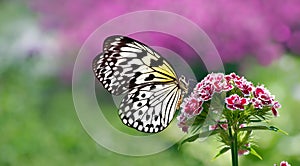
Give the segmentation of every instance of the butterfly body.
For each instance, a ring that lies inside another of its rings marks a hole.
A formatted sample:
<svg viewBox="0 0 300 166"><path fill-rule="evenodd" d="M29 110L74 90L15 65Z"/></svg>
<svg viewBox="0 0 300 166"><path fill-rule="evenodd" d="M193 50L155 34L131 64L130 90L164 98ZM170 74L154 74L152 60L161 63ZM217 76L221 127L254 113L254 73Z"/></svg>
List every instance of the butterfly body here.
<svg viewBox="0 0 300 166"><path fill-rule="evenodd" d="M176 110L182 99L183 95L186 91L187 84L185 81L184 77L178 78L175 72L169 63L155 51L151 48L140 42L125 36L111 36L104 41L103 48L103 53L96 56L93 62L93 70L96 77L109 92L114 95L126 94L119 107L119 115L123 123L142 132L155 133L164 130L169 124L173 118Z"/></svg>

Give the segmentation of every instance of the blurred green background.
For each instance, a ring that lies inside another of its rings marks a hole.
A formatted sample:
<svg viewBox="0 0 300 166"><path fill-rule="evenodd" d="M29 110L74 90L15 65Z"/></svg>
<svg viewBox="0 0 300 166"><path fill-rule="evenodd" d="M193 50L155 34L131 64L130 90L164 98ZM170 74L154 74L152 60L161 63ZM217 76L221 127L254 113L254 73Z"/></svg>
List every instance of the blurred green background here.
<svg viewBox="0 0 300 166"><path fill-rule="evenodd" d="M124 165L173 165L230 165L230 158L229 153L215 160L212 159L217 153L219 144L213 137L204 142L196 142L184 145L182 149L178 150L176 145L165 151L154 155L142 157L132 157L114 153L96 144L83 129L77 116L73 105L71 81L72 68L78 48L70 49L66 52L61 52L60 45L61 40L55 30L44 29L39 20L40 16L25 3L4 0L0 2L0 114L0 165L6 166L15 165ZM273 164L285 160L295 166L300 164L300 116L299 112L300 92L300 56L285 50L281 57L266 66L261 66L253 57L248 57L239 62L226 64L226 72L234 71L244 76L255 83L264 83L281 103L280 117L273 119L271 123L288 132L288 136L279 133L267 132L254 132L258 146L257 151L264 157L262 161L255 157L249 155L240 157L240 165L264 166Z"/></svg>

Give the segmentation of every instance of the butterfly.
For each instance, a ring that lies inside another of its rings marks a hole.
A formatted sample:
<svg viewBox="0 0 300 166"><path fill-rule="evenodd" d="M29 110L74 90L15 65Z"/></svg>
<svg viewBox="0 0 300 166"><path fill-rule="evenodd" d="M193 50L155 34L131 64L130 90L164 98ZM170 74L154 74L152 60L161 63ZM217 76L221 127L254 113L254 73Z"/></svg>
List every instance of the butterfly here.
<svg viewBox="0 0 300 166"><path fill-rule="evenodd" d="M182 101L183 96L187 93L187 83L184 76L178 78L172 66L161 56L153 49L142 43L134 39L124 36L119 36L117 35L106 38L103 44L103 52L97 55L92 62L92 67L96 78L100 81L104 88L113 95L120 95L125 94L119 107L119 116L124 124L139 131L147 133L156 133L162 131L169 125L173 118Z"/></svg>

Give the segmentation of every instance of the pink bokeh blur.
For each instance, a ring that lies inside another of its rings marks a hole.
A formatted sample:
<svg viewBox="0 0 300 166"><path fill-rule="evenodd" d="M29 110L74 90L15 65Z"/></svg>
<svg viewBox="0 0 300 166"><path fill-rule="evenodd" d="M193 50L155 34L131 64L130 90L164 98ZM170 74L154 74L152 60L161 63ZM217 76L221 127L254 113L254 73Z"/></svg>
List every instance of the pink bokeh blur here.
<svg viewBox="0 0 300 166"><path fill-rule="evenodd" d="M253 56L263 65L269 64L274 60L280 57L286 51L296 54L300 54L300 1L296 0L285 0L287 1L275 0L270 2L258 0L246 1L234 0L229 2L225 0L211 1L200 0L196 1L173 1L169 0L155 1L140 1L136 0L128 1L118 1L114 0L110 1L85 0L31 0L30 5L39 15L40 20L46 29L57 30L62 37L69 48L74 50L74 46L80 46L94 30L109 20L126 13L143 10L160 10L173 12L181 15L191 20L201 27L209 36L217 48L224 62L237 62L248 56ZM178 42L159 35L153 37L163 46L169 47L183 56L191 57L192 52L188 49L178 47Z"/></svg>

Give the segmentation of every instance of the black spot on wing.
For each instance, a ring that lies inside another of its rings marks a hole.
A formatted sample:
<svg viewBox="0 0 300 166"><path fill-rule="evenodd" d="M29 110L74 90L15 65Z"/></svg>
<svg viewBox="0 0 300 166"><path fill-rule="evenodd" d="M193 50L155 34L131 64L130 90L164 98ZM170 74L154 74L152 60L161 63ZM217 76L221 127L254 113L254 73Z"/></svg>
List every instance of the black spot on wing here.
<svg viewBox="0 0 300 166"><path fill-rule="evenodd" d="M136 86L136 78L137 78L141 75L143 74L140 72L136 72L133 78L131 79L130 79L129 83L129 87L130 89Z"/></svg>
<svg viewBox="0 0 300 166"><path fill-rule="evenodd" d="M133 64L131 66L133 71L134 70L135 70L139 68L140 66L141 65Z"/></svg>
<svg viewBox="0 0 300 166"><path fill-rule="evenodd" d="M157 121L159 117L160 116L155 115L154 118L155 121Z"/></svg>
<svg viewBox="0 0 300 166"><path fill-rule="evenodd" d="M130 89L136 86L136 78L132 78L129 82L129 89Z"/></svg>
<svg viewBox="0 0 300 166"><path fill-rule="evenodd" d="M136 72L135 75L135 77L137 77L141 75L143 73L139 72Z"/></svg>
<svg viewBox="0 0 300 166"><path fill-rule="evenodd" d="M149 120L151 116L150 115L146 115L146 120L148 121Z"/></svg>
<svg viewBox="0 0 300 166"><path fill-rule="evenodd" d="M155 78L154 74L148 74L150 75L143 80L148 81L150 81L154 79Z"/></svg>
<svg viewBox="0 0 300 166"><path fill-rule="evenodd" d="M147 52L144 50L141 51L143 52L138 53L138 58L142 58L147 56Z"/></svg>
<svg viewBox="0 0 300 166"><path fill-rule="evenodd" d="M150 99L147 99L147 104L146 102L145 106L150 107Z"/></svg>
<svg viewBox="0 0 300 166"><path fill-rule="evenodd" d="M116 54L112 54L113 57L120 57L120 54L114 53Z"/></svg>
<svg viewBox="0 0 300 166"><path fill-rule="evenodd" d="M160 58L157 60L151 59L150 64L150 66L154 67L158 67L162 65L163 65L163 60L164 59Z"/></svg>
<svg viewBox="0 0 300 166"><path fill-rule="evenodd" d="M150 88L150 90L152 90L156 88L155 84L154 86L153 84Z"/></svg>

